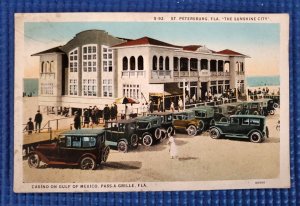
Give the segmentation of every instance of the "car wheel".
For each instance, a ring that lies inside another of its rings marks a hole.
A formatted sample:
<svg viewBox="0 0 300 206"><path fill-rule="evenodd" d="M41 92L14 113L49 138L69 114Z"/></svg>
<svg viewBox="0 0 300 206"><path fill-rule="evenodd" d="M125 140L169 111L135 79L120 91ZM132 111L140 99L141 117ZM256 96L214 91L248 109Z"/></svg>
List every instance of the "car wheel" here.
<svg viewBox="0 0 300 206"><path fill-rule="evenodd" d="M162 134L161 135L161 131L160 128L156 128L155 133L154 134L156 139L160 139Z"/></svg>
<svg viewBox="0 0 300 206"><path fill-rule="evenodd" d="M216 128L212 128L210 131L210 137L213 139L219 139L221 135L220 136L220 131Z"/></svg>
<svg viewBox="0 0 300 206"><path fill-rule="evenodd" d="M201 133L204 129L205 125L203 120L199 120L199 131L201 131Z"/></svg>
<svg viewBox="0 0 300 206"><path fill-rule="evenodd" d="M135 134L134 133L131 137L131 145L133 148L137 148L138 146L138 136Z"/></svg>
<svg viewBox="0 0 300 206"><path fill-rule="evenodd" d="M197 134L197 130L196 126L192 125L190 125L189 127L188 125L187 132L189 136L195 136Z"/></svg>
<svg viewBox="0 0 300 206"><path fill-rule="evenodd" d="M258 111L254 111L253 114L254 115L259 115Z"/></svg>
<svg viewBox="0 0 300 206"><path fill-rule="evenodd" d="M258 143L262 141L262 135L258 132L252 132L250 135L250 141L254 143Z"/></svg>
<svg viewBox="0 0 300 206"><path fill-rule="evenodd" d="M147 146L151 146L153 142L153 139L151 135L147 134L144 136L143 135L142 143L143 141L143 145Z"/></svg>
<svg viewBox="0 0 300 206"><path fill-rule="evenodd" d="M83 170L94 170L96 167L96 163L94 159L88 156L83 158L82 159L80 162L80 168Z"/></svg>
<svg viewBox="0 0 300 206"><path fill-rule="evenodd" d="M128 150L128 144L124 141L120 141L119 143L118 141L117 147L119 152L121 152L126 153Z"/></svg>
<svg viewBox="0 0 300 206"><path fill-rule="evenodd" d="M271 110L269 111L270 115L274 115L275 114L275 110Z"/></svg>
<svg viewBox="0 0 300 206"><path fill-rule="evenodd" d="M104 162L106 162L108 158L110 150L111 149L107 146L106 146L103 151L102 160Z"/></svg>
<svg viewBox="0 0 300 206"><path fill-rule="evenodd" d="M215 120L213 119L211 119L210 124L210 126L214 126L215 124Z"/></svg>
<svg viewBox="0 0 300 206"><path fill-rule="evenodd" d="M161 132L161 140L167 139L166 138L168 135L167 131L164 129L162 129Z"/></svg>
<svg viewBox="0 0 300 206"><path fill-rule="evenodd" d="M173 130L174 130L172 126L170 126L169 128L168 126L167 133L169 136L173 135Z"/></svg>
<svg viewBox="0 0 300 206"><path fill-rule="evenodd" d="M275 109L279 108L279 104L278 103L274 103L273 105L274 109Z"/></svg>
<svg viewBox="0 0 300 206"><path fill-rule="evenodd" d="M28 160L28 164L30 168L38 168L40 164L40 159L38 155L39 154L33 153L29 155Z"/></svg>

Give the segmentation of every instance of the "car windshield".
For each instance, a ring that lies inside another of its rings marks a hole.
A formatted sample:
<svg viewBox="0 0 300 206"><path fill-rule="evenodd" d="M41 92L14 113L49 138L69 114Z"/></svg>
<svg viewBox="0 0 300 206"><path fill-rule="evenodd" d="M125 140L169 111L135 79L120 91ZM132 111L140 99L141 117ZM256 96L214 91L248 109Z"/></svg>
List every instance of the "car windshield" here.
<svg viewBox="0 0 300 206"><path fill-rule="evenodd" d="M148 122L144 122L140 121L142 122L137 122L137 128L140 129L145 129L149 127L147 126L151 124Z"/></svg>

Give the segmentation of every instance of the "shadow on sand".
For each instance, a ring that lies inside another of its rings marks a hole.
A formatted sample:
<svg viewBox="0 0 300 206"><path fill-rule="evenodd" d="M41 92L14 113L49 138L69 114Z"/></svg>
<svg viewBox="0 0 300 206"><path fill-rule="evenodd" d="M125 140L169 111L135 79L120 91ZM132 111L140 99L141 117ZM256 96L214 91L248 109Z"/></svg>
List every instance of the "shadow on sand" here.
<svg viewBox="0 0 300 206"><path fill-rule="evenodd" d="M142 162L136 161L123 161L121 162L108 162L104 163L99 166L99 169L105 169L103 168L107 169L106 168L122 170L131 170L140 169L142 166Z"/></svg>

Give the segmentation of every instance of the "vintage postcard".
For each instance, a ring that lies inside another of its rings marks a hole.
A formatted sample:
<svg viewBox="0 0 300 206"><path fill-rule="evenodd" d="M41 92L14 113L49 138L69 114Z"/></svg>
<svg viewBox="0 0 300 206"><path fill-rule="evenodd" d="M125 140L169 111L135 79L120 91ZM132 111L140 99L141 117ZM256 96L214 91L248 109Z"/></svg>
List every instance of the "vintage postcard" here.
<svg viewBox="0 0 300 206"><path fill-rule="evenodd" d="M289 139L289 66L288 62L289 28L289 16L285 14L246 14L180 13L21 13L15 15L15 34L14 169L14 192L89 192L201 190L269 188L290 188Z"/></svg>

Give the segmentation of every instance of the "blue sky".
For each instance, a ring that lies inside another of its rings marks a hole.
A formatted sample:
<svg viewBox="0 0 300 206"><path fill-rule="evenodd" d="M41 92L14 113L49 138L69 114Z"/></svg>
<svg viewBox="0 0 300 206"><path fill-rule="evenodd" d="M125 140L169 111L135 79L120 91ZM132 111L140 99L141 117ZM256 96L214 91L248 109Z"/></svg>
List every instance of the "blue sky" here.
<svg viewBox="0 0 300 206"><path fill-rule="evenodd" d="M56 46L64 44L75 36L79 32L90 29L97 29L104 30L114 36L134 39L146 36L177 45L185 45L196 44L205 45L209 48L214 50L231 49L248 55L252 58L246 60L250 74L254 75L262 73L262 75L270 75L275 73L279 73L279 43L280 39L279 32L279 24L241 23L191 23L183 22L181 23L175 22L84 22L68 23L54 22L32 23L28 21L25 25L25 45L26 51L34 53ZM35 67L32 64L25 68ZM268 68L266 71L266 64Z"/></svg>

